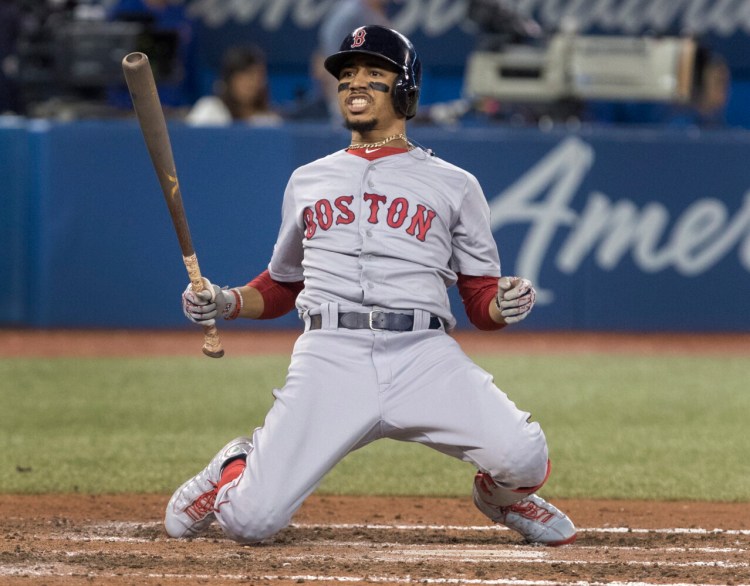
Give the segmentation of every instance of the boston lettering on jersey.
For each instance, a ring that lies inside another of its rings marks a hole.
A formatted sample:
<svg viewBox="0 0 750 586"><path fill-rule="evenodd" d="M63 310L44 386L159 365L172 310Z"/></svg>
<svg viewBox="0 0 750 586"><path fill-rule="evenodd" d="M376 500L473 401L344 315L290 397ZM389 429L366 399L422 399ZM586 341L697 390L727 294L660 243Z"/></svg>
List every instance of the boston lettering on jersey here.
<svg viewBox="0 0 750 586"><path fill-rule="evenodd" d="M424 242L434 219L436 212L421 204L414 204L404 197L397 197L390 199L384 195L366 193L361 197L368 205L369 212L366 219L369 224L377 224L383 221L392 229L404 229L407 234L414 237L418 240ZM319 228L325 231L336 225L345 225L353 223L356 218L354 210L350 207L354 200L354 196L349 195L337 197L333 202L327 199L320 199L312 206L304 208L303 217L306 229L305 233L306 239L311 239Z"/></svg>

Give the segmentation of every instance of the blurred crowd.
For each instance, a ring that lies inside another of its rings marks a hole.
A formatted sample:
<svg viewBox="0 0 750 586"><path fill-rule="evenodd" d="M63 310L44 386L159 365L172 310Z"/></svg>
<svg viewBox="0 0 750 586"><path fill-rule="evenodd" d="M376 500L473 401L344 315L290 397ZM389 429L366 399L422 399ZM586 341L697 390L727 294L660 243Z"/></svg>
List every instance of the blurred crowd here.
<svg viewBox="0 0 750 586"><path fill-rule="evenodd" d="M255 125L278 125L287 120L326 120L338 125L340 121L336 99L336 82L322 67L324 57L338 50L341 40L356 27L367 23L391 26L396 0L339 0L317 28L317 46L310 56L308 84L302 92L283 103L272 100L273 77L264 48L251 40L228 48L214 68L214 78L209 91L197 73L198 54L191 19L182 0L0 0L0 114L67 119L128 115L131 107L118 62L110 57L118 49L136 46L150 56L161 98L170 115L193 125L226 125L240 122ZM622 100L557 104L531 107L491 99L471 100L459 95L449 102L424 105L419 112L417 123L449 124L464 120L492 121L536 125L548 122L591 121L612 124L644 123L680 126L723 127L731 84L730 71L721 56L704 51L697 62L690 99L679 103L642 103ZM506 0L467 0L467 28L474 25L478 47L498 49L507 43L536 43L544 33L532 20L519 18Z"/></svg>

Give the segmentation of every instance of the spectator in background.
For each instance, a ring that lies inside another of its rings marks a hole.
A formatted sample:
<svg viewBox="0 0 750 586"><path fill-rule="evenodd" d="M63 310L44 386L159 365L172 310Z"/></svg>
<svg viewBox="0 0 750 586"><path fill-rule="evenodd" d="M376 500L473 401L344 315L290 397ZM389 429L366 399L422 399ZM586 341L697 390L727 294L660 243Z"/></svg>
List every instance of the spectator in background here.
<svg viewBox="0 0 750 586"><path fill-rule="evenodd" d="M270 106L269 89L265 56L261 50L253 45L245 47L233 47L227 50L222 61L221 76L216 85L216 95L202 97L195 104L186 117L186 123L193 125L228 125L234 122L243 122L255 125L276 125L281 123L282 119Z"/></svg>
<svg viewBox="0 0 750 586"><path fill-rule="evenodd" d="M317 85L319 93L318 97L324 104L328 115L335 124L344 123L339 109L337 91L338 81L329 74L323 66L324 57L338 52L341 42L351 31L360 26L374 24L390 27L387 9L390 2L386 0L339 0L330 10L321 24L318 33L318 50L312 55L311 68L311 74Z"/></svg>
<svg viewBox="0 0 750 586"><path fill-rule="evenodd" d="M681 108L673 113L670 124L674 126L694 126L706 128L715 127L721 127L726 125L726 108L728 103L731 84L731 74L729 68L723 58L714 54L708 57L705 63L697 73L696 86L693 98L688 107Z"/></svg>
<svg viewBox="0 0 750 586"><path fill-rule="evenodd" d="M165 35L176 35L177 45L173 71L162 73L159 61L170 58L164 45L160 46L155 43L153 47L142 49L151 59L162 103L171 107L188 106L199 97L198 84L196 77L196 59L193 27L194 23L187 13L186 0L116 0L108 13L109 20L145 23L151 33ZM123 96L112 96L116 105L131 107L125 90L125 102L119 103Z"/></svg>

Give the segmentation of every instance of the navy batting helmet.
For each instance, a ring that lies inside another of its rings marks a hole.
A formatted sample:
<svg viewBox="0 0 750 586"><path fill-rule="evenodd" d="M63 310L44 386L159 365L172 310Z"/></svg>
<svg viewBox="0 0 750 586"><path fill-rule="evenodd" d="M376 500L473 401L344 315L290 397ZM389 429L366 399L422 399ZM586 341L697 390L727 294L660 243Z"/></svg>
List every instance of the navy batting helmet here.
<svg viewBox="0 0 750 586"><path fill-rule="evenodd" d="M392 92L392 96L395 110L409 119L416 115L421 83L421 63L411 41L399 32L379 25L368 25L357 28L344 39L338 52L328 57L324 63L325 68L338 79L341 70L352 55L359 54L371 55L384 59L395 67L399 74Z"/></svg>

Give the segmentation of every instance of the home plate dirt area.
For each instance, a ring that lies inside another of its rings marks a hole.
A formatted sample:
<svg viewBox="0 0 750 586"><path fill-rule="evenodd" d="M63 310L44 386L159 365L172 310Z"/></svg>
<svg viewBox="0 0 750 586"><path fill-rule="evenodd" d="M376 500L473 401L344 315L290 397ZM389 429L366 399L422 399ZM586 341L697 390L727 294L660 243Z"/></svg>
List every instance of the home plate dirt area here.
<svg viewBox="0 0 750 586"><path fill-rule="evenodd" d="M346 497L313 495L306 501L288 528L264 544L243 546L230 541L214 526L205 537L189 540L168 539L161 524L169 495L5 495L0 495L0 585L57 585L84 584L126 585L245 584L277 586L296 584L381 584L620 585L683 584L750 585L750 503L552 500L570 515L580 530L577 542L557 549L524 544L517 534L489 523L474 507L469 493L465 498ZM7 331L0 333L0 355L7 357L17 356L198 354L201 340L195 333L85 332ZM590 352L737 353L750 356L750 335L716 336L518 335L494 337L505 352ZM295 334L251 335L231 332L221 333L227 353L260 352L290 352ZM492 337L480 335L461 338L467 352L491 351Z"/></svg>
<svg viewBox="0 0 750 586"><path fill-rule="evenodd" d="M469 497L460 499L312 496L302 507L291 526L264 544L243 546L228 540L213 526L207 536L190 540L169 540L160 524L168 495L3 495L0 499L0 584L66 585L71 584L270 584L476 584L539 585L566 584L750 584L750 504L672 503L613 501L557 501L579 525L579 538L575 544L558 548L525 545L515 533L488 523L474 507Z"/></svg>

